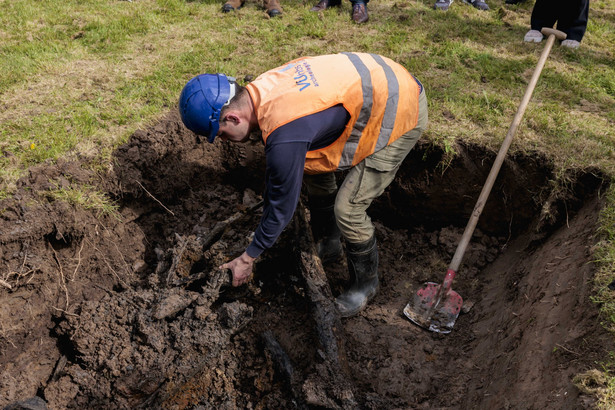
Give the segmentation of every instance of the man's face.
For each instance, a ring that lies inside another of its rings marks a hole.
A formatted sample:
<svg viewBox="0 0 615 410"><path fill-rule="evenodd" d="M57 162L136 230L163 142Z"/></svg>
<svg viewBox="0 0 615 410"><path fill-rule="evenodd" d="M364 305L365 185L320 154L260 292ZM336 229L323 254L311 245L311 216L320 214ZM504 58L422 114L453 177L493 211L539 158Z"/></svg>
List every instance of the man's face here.
<svg viewBox="0 0 615 410"><path fill-rule="evenodd" d="M249 139L250 133L248 121L243 120L233 115L229 115L224 117L226 119L220 121L220 125L217 137L225 141L236 142L245 142Z"/></svg>

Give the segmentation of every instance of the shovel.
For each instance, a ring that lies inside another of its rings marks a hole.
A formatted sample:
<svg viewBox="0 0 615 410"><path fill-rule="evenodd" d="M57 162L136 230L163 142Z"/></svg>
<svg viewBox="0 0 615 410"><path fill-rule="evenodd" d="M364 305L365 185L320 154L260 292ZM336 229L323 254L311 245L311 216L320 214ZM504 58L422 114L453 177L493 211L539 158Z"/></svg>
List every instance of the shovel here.
<svg viewBox="0 0 615 410"><path fill-rule="evenodd" d="M547 58L556 39L561 40L566 39L566 33L550 28L542 28L541 32L548 37L546 43L525 93L496 158L482 190L442 283L427 282L414 294L413 298L406 306L403 311L406 317L416 324L431 331L445 334L450 333L459 314L464 300L458 293L451 289L452 283L486 202L510 145L520 123Z"/></svg>

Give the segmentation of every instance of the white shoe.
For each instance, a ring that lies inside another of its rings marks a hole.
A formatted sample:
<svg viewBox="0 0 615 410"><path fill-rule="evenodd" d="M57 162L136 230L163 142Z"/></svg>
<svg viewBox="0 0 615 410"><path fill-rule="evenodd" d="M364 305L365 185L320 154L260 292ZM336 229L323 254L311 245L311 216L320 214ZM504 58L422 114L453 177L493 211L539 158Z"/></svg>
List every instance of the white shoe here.
<svg viewBox="0 0 615 410"><path fill-rule="evenodd" d="M525 34L524 38L524 42L534 42L538 43L542 41L543 39L543 35L540 31L534 30L530 30Z"/></svg>
<svg viewBox="0 0 615 410"><path fill-rule="evenodd" d="M579 48L580 44L580 42L575 40L564 40L561 42L561 46L568 47L566 48L574 49Z"/></svg>

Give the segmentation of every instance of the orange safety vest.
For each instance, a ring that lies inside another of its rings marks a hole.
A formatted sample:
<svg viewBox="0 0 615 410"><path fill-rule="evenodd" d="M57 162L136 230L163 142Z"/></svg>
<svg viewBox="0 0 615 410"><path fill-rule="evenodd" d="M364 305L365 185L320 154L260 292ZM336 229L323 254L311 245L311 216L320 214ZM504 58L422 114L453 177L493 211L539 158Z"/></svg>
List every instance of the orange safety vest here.
<svg viewBox="0 0 615 410"><path fill-rule="evenodd" d="M342 53L333 55L300 58L259 75L247 88L253 102L259 126L265 143L269 135L278 128L296 119L319 112L342 103L351 117L343 133L335 142L324 148L306 152L305 172L309 175L347 169L357 164L365 158L385 147L416 126L418 119L418 99L420 90L416 80L403 66L383 56L363 53Z"/></svg>

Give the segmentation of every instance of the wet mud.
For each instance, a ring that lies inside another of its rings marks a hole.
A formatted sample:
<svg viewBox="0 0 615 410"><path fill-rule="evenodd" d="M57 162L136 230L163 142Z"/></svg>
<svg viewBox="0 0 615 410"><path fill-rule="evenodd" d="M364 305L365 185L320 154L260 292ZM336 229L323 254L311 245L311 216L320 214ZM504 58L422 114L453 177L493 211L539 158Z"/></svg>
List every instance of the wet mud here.
<svg viewBox="0 0 615 410"><path fill-rule="evenodd" d="M424 330L406 318L402 311L420 285L442 281L495 155L479 147L459 145L459 156L447 163L441 150L421 141L409 155L392 185L370 208L379 245L381 290L360 316L340 320L328 308L329 297L339 294L348 278L344 259L323 266L310 255L310 236L300 211L273 248L258 258L252 283L238 288L229 287L229 274L216 268L245 249L260 218L265 159L258 142L240 146L199 143L173 113L151 129L139 131L115 151L113 167L93 172L88 158L35 166L19 183L17 196L0 202L0 408L29 401L40 408L145 408L186 409L352 408L382 409L483 408L592 408L595 399L574 387L573 376L594 368L615 346L599 323L597 306L591 302L593 274L592 255L604 181L593 170L569 170L569 186L554 188L551 165L538 155L510 156L505 162L452 287L463 299L463 307L451 333L445 335ZM120 206L116 211L74 205L53 195L61 187L95 187Z"/></svg>

